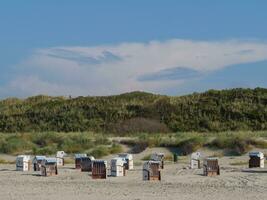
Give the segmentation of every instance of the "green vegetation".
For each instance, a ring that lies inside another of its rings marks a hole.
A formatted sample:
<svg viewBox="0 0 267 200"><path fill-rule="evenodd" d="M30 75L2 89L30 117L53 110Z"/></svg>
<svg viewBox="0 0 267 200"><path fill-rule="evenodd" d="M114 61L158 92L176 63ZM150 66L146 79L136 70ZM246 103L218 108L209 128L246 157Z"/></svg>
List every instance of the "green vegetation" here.
<svg viewBox="0 0 267 200"><path fill-rule="evenodd" d="M118 144L111 144L113 145L109 147L105 146L98 146L91 151L89 151L89 155L91 155L97 158L102 158L100 157L106 156L110 154L115 154L122 153L123 151L122 146Z"/></svg>
<svg viewBox="0 0 267 200"><path fill-rule="evenodd" d="M146 155L140 160L147 161L151 159L151 154L147 155Z"/></svg>
<svg viewBox="0 0 267 200"><path fill-rule="evenodd" d="M109 149L107 147L103 146L99 146L95 148L91 151L90 150L90 155L94 156L94 157L98 158L109 155Z"/></svg>
<svg viewBox="0 0 267 200"><path fill-rule="evenodd" d="M224 150L224 155L241 155L249 151L254 147L261 148L267 148L267 141L263 138L267 138L267 132L232 132L210 133L193 133L188 132L184 133L162 134L142 134L135 138L122 140L121 143L133 146L134 147L144 147L139 151L138 150L135 152L139 152L145 149L147 147L160 147L175 148L180 155L187 155L201 148L209 148L215 150ZM148 157L143 158L147 159Z"/></svg>
<svg viewBox="0 0 267 200"><path fill-rule="evenodd" d="M120 95L103 97L80 97L72 99L68 99L61 97L37 96L28 98L24 100L12 98L0 101L0 132L45 132L49 131L62 132L80 132L89 131L105 133L113 133L120 136L145 132L149 133L182 132L196 131L197 132L219 132L245 130L259 131L260 130L267 130L267 89L257 88L255 89L235 89L218 91L211 90L204 93L195 93L191 95L176 97L170 97L141 92L133 92ZM17 146L16 141L13 141L14 146L19 149L24 147ZM71 140L67 145L71 146ZM189 141L193 143L201 141ZM22 146L30 145L26 143ZM73 151L78 147L74 147Z"/></svg>
<svg viewBox="0 0 267 200"><path fill-rule="evenodd" d="M73 153L86 152L91 154L98 158L110 154L123 152L121 145L111 142L107 137L100 134L94 134L89 132L83 133L68 133L46 132L42 133L18 133L8 134L4 133L0 134L0 153L13 154L29 153L37 155L37 154L46 155L52 155L59 150L63 150L68 153Z"/></svg>
<svg viewBox="0 0 267 200"><path fill-rule="evenodd" d="M227 149L229 154L235 155L241 155L247 152L253 148L251 147L263 148L267 148L267 142L263 140L261 140L250 135L248 134L241 133L234 135L230 136L226 134L222 135L219 136L210 143L208 145L211 147L219 149Z"/></svg>
<svg viewBox="0 0 267 200"><path fill-rule="evenodd" d="M123 149L121 145L117 144L113 144L109 150L110 152L110 154L116 154L124 152L123 151Z"/></svg>
<svg viewBox="0 0 267 200"><path fill-rule="evenodd" d="M171 161L173 161L173 155L169 154L168 154L164 156L164 160ZM151 159L151 154L147 154L149 155L146 155L140 160L147 161Z"/></svg>
<svg viewBox="0 0 267 200"><path fill-rule="evenodd" d="M150 133L137 134L135 137L117 138L112 135L88 132L76 133L78 132L70 133L47 132L37 133L0 133L0 153L13 154L33 154L54 155L57 150L64 150L67 154L79 153L83 152L98 158L112 154L117 154L123 152L122 145L128 145L133 152L140 152L149 147L165 147L178 154L180 160L180 156L189 154L201 148L208 148L212 150L223 150L223 155L240 155L246 153L253 147L260 148L267 148L267 131L260 132L233 132L211 133L198 133L194 132L176 133L148 134ZM173 155L167 155L169 160L173 160Z"/></svg>
<svg viewBox="0 0 267 200"><path fill-rule="evenodd" d="M267 89L257 88L255 89L235 89L218 91L214 90L180 97L172 97L140 92L134 92L114 96L98 97L81 97L73 98L38 96L22 99L11 98L0 101L0 148L0 153L16 154L21 153L44 154L54 154L58 150L63 150L68 153L85 152L98 157L121 152L123 147L118 143L132 146L132 151L138 153L149 147L164 147L176 149L179 156L188 154L200 148L222 149L224 154L239 155L249 151L252 147L267 148L267 142L261 138L267 138ZM128 138L116 142L108 138L118 136L124 136Z"/></svg>

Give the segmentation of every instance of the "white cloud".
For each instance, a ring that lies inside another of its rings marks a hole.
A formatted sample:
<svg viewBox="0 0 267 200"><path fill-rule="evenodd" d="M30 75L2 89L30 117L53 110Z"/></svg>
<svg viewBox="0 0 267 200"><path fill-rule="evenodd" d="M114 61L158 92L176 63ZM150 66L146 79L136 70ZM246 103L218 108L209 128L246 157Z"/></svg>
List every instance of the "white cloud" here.
<svg viewBox="0 0 267 200"><path fill-rule="evenodd" d="M120 93L135 90L142 90L156 92L179 86L186 83L186 78L174 80L169 80L163 79L159 80L153 79L146 81L142 81L138 78L145 75L154 74L168 69L180 67L194 70L203 74L224 68L232 65L267 60L267 43L255 41L240 41L236 40L222 41L202 41L180 40L175 39L161 42L157 41L152 41L148 43L123 43L115 45L107 45L87 47L72 46L64 47L56 47L36 50L30 57L18 64L25 72L9 82L1 91L8 90L23 96L34 95L42 93L53 95L106 95ZM176 77L185 77L183 76L173 76Z"/></svg>

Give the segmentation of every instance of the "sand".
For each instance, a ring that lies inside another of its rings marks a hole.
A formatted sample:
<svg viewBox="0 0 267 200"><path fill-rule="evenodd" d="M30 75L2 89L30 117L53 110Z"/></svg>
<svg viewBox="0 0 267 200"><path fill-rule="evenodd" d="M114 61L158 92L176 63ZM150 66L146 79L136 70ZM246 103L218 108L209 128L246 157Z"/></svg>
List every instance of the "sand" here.
<svg viewBox="0 0 267 200"><path fill-rule="evenodd" d="M141 155L154 151L150 149L140 155L135 155L135 161L140 164L132 171L128 171L126 177L109 177L105 180L92 180L90 174L86 172L82 172L74 169L74 165L70 164L60 168L58 176L48 177L44 177L38 176L39 172L21 172L15 171L15 165L0 165L0 200L27 199L27 200L36 199L41 200L56 199L60 200L87 199L94 199L98 200L113 199L117 200L124 199L139 200L162 199L172 199L187 200L196 199L200 200L204 199L223 200L267 199L267 169L258 169L246 171L247 165L242 165L234 166L229 163L248 161L248 156L234 157L220 157L221 175L214 177L206 177L202 175L202 169L184 169L188 164L188 158L182 158L177 165L170 162L168 162L162 172L162 181L155 181L151 182L142 180L142 176Z"/></svg>

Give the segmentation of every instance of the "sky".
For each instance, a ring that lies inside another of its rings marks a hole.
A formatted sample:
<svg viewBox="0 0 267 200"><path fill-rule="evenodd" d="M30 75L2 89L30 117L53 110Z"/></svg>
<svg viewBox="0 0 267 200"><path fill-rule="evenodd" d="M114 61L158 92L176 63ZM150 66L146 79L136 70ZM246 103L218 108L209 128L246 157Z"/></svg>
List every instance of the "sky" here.
<svg viewBox="0 0 267 200"><path fill-rule="evenodd" d="M23 98L40 94L56 96L78 96L111 95L134 91L143 91L169 95L181 95L213 89L244 88L267 87L267 11L267 0L251 0L203 0L199 1L191 0L86 0L29 0L25 1L17 0L1 0L0 5L0 98L16 97Z"/></svg>

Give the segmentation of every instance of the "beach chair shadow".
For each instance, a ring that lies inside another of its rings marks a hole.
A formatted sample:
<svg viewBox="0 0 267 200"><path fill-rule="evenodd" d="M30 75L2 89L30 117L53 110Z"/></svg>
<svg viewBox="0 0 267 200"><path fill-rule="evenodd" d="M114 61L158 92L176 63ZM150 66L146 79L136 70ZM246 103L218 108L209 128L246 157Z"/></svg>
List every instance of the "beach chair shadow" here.
<svg viewBox="0 0 267 200"><path fill-rule="evenodd" d="M240 172L249 173L267 173L267 169L261 169L253 168L255 169L252 168L250 169L245 169Z"/></svg>

